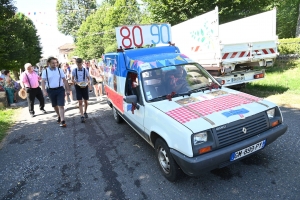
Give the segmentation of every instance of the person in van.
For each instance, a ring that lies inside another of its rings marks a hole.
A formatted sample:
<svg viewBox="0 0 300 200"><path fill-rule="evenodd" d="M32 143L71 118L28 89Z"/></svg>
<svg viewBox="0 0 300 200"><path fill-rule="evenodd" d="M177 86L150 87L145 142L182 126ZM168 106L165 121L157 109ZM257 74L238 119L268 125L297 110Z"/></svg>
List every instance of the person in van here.
<svg viewBox="0 0 300 200"><path fill-rule="evenodd" d="M186 79L186 73L183 66L176 66L176 70L173 70L166 73L167 88L167 92L170 93L174 92L179 93L181 93L189 91L189 85Z"/></svg>

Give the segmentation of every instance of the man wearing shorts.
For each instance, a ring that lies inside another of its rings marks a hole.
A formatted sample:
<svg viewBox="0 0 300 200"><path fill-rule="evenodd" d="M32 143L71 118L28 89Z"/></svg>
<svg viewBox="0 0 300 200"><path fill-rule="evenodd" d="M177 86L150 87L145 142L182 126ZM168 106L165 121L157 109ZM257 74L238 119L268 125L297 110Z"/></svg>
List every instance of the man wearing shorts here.
<svg viewBox="0 0 300 200"><path fill-rule="evenodd" d="M66 127L66 125L64 115L65 93L64 85L66 87L67 93L69 93L69 89L68 84L65 78L65 75L62 70L57 67L57 59L53 57L50 57L47 61L49 67L48 67L43 71L42 76L42 88L44 95L45 96L49 96L50 100L51 100L52 106L57 114L58 118L57 122L59 123L61 127Z"/></svg>
<svg viewBox="0 0 300 200"><path fill-rule="evenodd" d="M76 61L77 68L74 68L72 71L72 79L74 83L75 87L76 95L76 99L78 100L80 113L81 115L81 122L84 123L86 118L88 118L87 111L89 96L89 87L91 91L92 90L90 82L90 77L89 73L87 69L83 67L83 61L81 58L77 58ZM85 86L81 85L80 87L80 83L81 83L83 82L87 83ZM84 100L84 110L83 112L82 102L83 104L82 99Z"/></svg>

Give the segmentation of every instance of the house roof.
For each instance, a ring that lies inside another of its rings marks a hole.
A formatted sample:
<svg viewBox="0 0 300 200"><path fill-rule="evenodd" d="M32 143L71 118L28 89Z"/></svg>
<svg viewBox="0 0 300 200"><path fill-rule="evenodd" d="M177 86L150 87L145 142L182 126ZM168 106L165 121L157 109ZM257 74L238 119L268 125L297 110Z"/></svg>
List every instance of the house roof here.
<svg viewBox="0 0 300 200"><path fill-rule="evenodd" d="M61 50L65 50L74 49L75 48L75 44L73 43L67 43L63 45L57 48Z"/></svg>

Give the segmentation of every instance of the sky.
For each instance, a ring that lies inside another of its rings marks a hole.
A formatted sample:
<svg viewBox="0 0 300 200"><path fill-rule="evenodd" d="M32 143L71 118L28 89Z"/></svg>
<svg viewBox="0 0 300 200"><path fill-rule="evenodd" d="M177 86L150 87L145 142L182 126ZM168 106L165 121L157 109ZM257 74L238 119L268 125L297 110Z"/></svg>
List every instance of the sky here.
<svg viewBox="0 0 300 200"><path fill-rule="evenodd" d="M43 49L43 54L42 56L46 58L50 56L58 56L58 47L63 45L66 43L73 43L72 37L64 35L58 31L57 26L57 21L56 4L57 0L14 0L14 3L17 8L17 11L23 13L32 20L35 25L38 32L37 33L41 38L40 42ZM101 0L97 0L98 4Z"/></svg>

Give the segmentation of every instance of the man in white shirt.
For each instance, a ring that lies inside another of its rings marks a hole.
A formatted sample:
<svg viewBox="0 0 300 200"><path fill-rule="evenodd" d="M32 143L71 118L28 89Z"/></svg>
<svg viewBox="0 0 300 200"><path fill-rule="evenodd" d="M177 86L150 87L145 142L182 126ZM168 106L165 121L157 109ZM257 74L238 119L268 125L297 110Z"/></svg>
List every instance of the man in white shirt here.
<svg viewBox="0 0 300 200"><path fill-rule="evenodd" d="M42 76L42 89L45 97L49 95L50 99L53 107L58 116L58 120L56 121L61 124L59 125L62 127L66 127L65 119L64 116L65 92L64 85L67 91L67 94L69 94L69 87L67 82L65 78L65 75L63 71L57 67L56 68L58 61L55 57L50 57L47 61L49 67L48 67L43 71ZM47 91L46 89L47 86Z"/></svg>
<svg viewBox="0 0 300 200"><path fill-rule="evenodd" d="M76 95L76 99L78 100L79 104L79 108L81 116L81 122L83 123L85 122L85 118L88 118L88 116L86 112L87 110L88 105L89 93L88 89L92 90L92 88L90 82L90 77L89 73L87 69L83 67L83 61L81 58L77 58L76 61L77 68L73 69L72 72L72 79L74 83L75 87ZM81 85L80 87L79 84L83 82L87 83L85 86ZM84 100L84 111L83 113L82 102L83 104L82 99Z"/></svg>

